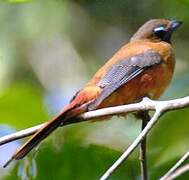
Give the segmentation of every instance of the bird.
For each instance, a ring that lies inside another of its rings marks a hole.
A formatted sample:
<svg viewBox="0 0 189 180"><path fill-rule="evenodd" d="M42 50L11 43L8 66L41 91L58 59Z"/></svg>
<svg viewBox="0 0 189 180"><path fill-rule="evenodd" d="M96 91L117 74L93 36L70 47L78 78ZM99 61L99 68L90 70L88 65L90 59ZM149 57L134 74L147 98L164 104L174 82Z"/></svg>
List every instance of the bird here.
<svg viewBox="0 0 189 180"><path fill-rule="evenodd" d="M144 97L148 97L152 99L158 99L168 86L173 76L175 64L175 58L171 41L172 34L177 28L181 26L182 22L178 20L158 19L150 19L142 25L130 39L128 43L127 43L116 52L95 74L89 82L79 91L75 94L68 105L64 107L61 113L48 122L40 129L22 146L21 146L5 164L4 168L13 161L18 160L23 158L35 147L55 130L59 127L67 124L74 123L78 121L77 117L83 113L86 112L102 108L111 107L133 103L140 101Z"/></svg>

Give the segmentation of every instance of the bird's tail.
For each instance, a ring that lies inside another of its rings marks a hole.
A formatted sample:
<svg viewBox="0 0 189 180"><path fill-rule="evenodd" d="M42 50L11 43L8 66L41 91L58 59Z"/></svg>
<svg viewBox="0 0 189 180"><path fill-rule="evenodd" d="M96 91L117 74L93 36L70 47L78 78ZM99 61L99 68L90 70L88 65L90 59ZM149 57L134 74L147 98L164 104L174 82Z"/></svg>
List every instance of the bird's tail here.
<svg viewBox="0 0 189 180"><path fill-rule="evenodd" d="M35 147L44 139L57 128L65 121L66 121L72 118L77 116L77 115L81 114L81 111L76 109L73 111L71 111L75 108L68 108L59 115L50 121L46 124L29 139L21 148L17 150L15 154L5 163L4 168L8 166L12 161L21 159L24 157Z"/></svg>

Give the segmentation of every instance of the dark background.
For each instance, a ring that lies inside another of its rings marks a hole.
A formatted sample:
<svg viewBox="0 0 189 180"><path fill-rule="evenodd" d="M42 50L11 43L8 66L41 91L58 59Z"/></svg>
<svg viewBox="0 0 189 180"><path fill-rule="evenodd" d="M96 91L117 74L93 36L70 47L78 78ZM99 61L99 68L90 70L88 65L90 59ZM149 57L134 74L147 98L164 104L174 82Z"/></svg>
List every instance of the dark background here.
<svg viewBox="0 0 189 180"><path fill-rule="evenodd" d="M100 66L106 62L122 45L126 43L139 26L149 19L158 18L178 19L184 22L183 26L174 34L173 43L177 62L173 81L161 99L172 99L189 95L189 37L188 33L189 27L189 0L183 0L95 0L24 0L0 0L0 124L0 136L44 122L60 111L76 91L81 88L87 82ZM59 129L44 142L37 151L30 154L26 159L19 162L7 169L0 168L0 176L5 180L30 179L48 180L57 179L76 179L81 180L98 179L129 145L140 131L140 123L130 114L127 119L114 117L109 121L90 123L82 123ZM156 179L165 173L176 161L181 155L189 149L189 109L166 113L150 134L148 144L149 170L150 179ZM140 179L138 156L138 150L116 171L110 179ZM0 164L1 166L23 141L21 140L0 147ZM189 178L186 172L180 179Z"/></svg>

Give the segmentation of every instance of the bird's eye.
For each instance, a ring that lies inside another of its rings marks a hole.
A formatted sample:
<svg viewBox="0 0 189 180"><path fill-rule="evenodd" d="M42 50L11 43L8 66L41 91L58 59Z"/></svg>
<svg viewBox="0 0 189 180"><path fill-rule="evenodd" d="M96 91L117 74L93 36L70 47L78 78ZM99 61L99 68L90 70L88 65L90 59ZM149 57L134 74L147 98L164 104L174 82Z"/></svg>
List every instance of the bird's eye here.
<svg viewBox="0 0 189 180"><path fill-rule="evenodd" d="M166 28L164 26L161 26L157 27L153 30L155 35L159 38L161 38L161 39L165 36L167 31L166 32Z"/></svg>

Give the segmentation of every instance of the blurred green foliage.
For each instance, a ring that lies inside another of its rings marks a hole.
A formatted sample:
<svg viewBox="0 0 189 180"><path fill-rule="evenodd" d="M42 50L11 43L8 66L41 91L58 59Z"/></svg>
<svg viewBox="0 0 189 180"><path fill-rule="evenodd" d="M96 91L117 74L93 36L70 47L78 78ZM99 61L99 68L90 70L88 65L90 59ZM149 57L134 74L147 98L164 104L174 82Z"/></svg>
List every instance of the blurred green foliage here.
<svg viewBox="0 0 189 180"><path fill-rule="evenodd" d="M6 1L10 3L22 3L31 2L33 0L3 0Z"/></svg>
<svg viewBox="0 0 189 180"><path fill-rule="evenodd" d="M174 34L173 43L177 59L175 74L174 78L170 86L161 99L169 99L189 95L189 66L188 57L189 37L188 33L189 25L189 0L174 0L170 1L162 0L77 0L66 1L62 0L32 0L5 0L0 2L0 114L1 124L7 124L17 129L29 127L41 123L49 118L55 110L60 112L60 109L52 108L58 104L62 107L73 94L75 90L80 88L113 53L122 46L142 23L151 18L161 18L178 19L184 21L182 28ZM133 116L129 116L126 121L119 118L113 118L110 122L83 123L61 128L44 143L40 147L38 154L30 154L29 158L18 163L13 168L6 170L0 169L0 171L8 175L3 179L24 179L24 173L36 168L35 178L30 174L27 179L98 179L109 166L118 158L121 153L132 141L140 131L140 122L133 120ZM176 161L181 155L189 149L189 127L189 109L184 109L165 114L149 136L148 147L149 169L150 179L156 179L165 173ZM110 179L140 179L138 156L137 150L113 175ZM187 173L178 179L189 179L189 174ZM17 175L22 171L22 176Z"/></svg>
<svg viewBox="0 0 189 180"><path fill-rule="evenodd" d="M29 127L41 122L48 117L43 105L42 106L43 101L42 100L41 93L37 89L32 87L30 84L26 84L17 82L16 84L12 84L0 98L1 118L1 123L8 124L15 127L20 129L29 126Z"/></svg>
<svg viewBox="0 0 189 180"><path fill-rule="evenodd" d="M85 147L81 146L81 142L72 139L71 142L66 140L62 146L61 144L61 151L56 152L52 146L46 146L39 151L36 161L37 165L37 175L36 179L45 180L60 179L58 178L63 177L66 179L76 179L80 180L94 179L98 179L104 171L104 167L108 167L112 162L116 160L121 153L105 148L94 145L88 146L90 147ZM131 179L135 178L139 172L135 164L138 162L134 161L129 161L126 163L124 163L122 167L118 170L118 172L113 175L111 179L117 179L115 174L119 174L119 179L125 179L125 176ZM16 174L17 174L16 169L14 171L14 175L6 177L6 180L13 179L19 179ZM124 166L125 164L126 168Z"/></svg>

